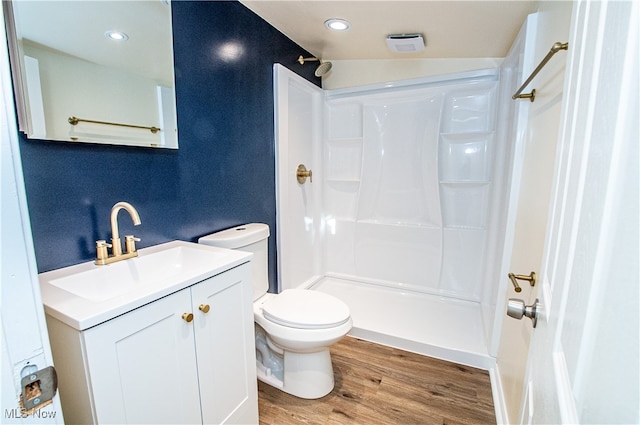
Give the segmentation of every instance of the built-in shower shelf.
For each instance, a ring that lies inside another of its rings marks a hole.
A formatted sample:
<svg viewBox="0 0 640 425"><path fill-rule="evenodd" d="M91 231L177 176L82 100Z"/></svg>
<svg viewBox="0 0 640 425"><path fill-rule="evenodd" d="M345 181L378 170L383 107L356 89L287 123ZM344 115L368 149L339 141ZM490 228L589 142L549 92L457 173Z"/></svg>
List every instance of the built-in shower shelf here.
<svg viewBox="0 0 640 425"><path fill-rule="evenodd" d="M440 133L438 165L439 171L439 177L441 182L481 182L490 180L491 172L490 166L491 162L492 141L494 137L494 132L471 132L467 133Z"/></svg>
<svg viewBox="0 0 640 425"><path fill-rule="evenodd" d="M486 213L489 196L490 181L460 180L446 180L440 182L440 197L441 201L443 222L446 228L467 229L481 229L485 227L486 223Z"/></svg>

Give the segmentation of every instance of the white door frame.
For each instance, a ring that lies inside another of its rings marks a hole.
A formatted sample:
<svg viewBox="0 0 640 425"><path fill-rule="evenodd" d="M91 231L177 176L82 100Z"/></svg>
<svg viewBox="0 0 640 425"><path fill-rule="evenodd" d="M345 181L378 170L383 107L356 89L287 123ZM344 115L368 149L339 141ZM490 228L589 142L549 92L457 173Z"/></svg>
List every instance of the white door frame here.
<svg viewBox="0 0 640 425"><path fill-rule="evenodd" d="M52 365L53 361L41 297L21 164L12 85L3 12L0 7L0 19L2 26L0 33L0 91L3 107L0 111L0 138L1 202L2 208L0 229L1 311L2 325L1 329L2 349L2 394L0 408L0 423L20 423L45 419L47 423L64 423L58 393L53 399L53 403L33 412L30 417L20 410L19 399L22 391L20 378Z"/></svg>

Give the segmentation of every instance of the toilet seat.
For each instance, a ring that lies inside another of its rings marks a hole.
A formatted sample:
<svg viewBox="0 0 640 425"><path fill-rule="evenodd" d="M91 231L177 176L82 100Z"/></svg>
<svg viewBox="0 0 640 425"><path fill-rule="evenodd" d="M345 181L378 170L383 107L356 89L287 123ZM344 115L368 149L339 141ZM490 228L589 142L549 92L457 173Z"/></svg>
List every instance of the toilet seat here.
<svg viewBox="0 0 640 425"><path fill-rule="evenodd" d="M324 329L339 326L346 323L351 318L348 306L340 300L332 296L320 292L303 289L287 289L265 302L262 306L264 317L271 322L288 327L302 329Z"/></svg>

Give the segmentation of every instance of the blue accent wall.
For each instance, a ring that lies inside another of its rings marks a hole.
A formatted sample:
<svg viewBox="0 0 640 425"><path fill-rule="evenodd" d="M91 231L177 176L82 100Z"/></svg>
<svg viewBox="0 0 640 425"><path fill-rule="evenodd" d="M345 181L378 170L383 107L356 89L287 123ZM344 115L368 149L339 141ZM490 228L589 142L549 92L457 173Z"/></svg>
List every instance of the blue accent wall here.
<svg viewBox="0 0 640 425"><path fill-rule="evenodd" d="M275 161L272 64L280 63L320 86L320 80L313 76L314 66L301 66L296 61L299 54L309 54L241 4L234 1L172 1L179 149L175 150L29 140L21 136L20 144L29 211L39 273L95 259L95 240L110 239L110 209L118 201L129 201L139 212L142 224L134 228L126 211L119 214L120 235L133 234L143 239L136 245L141 248L177 239L195 242L200 236L237 225L252 222L265 222L271 227L269 269L270 286L275 290L276 274L276 244ZM215 53L217 48L230 41L243 46L243 54L238 61L222 60Z"/></svg>

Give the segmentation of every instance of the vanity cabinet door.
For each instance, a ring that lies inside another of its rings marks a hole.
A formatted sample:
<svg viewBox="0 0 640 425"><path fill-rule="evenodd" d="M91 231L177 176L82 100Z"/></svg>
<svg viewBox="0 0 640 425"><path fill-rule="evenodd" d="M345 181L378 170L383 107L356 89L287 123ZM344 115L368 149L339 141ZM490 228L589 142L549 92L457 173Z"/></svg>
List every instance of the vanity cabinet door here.
<svg viewBox="0 0 640 425"><path fill-rule="evenodd" d="M213 424L229 423L258 424L257 387L252 290L250 278L250 264L244 264L220 275L215 276L192 287L192 299L195 318L194 323L203 420L204 423Z"/></svg>
<svg viewBox="0 0 640 425"><path fill-rule="evenodd" d="M193 322L189 323L182 318L182 313L192 313L190 292L187 288L104 323L84 332L85 358L88 369L94 409L94 418L98 423L111 424L135 423L140 424L151 423L155 424L168 423L179 424L202 423L194 342Z"/></svg>

